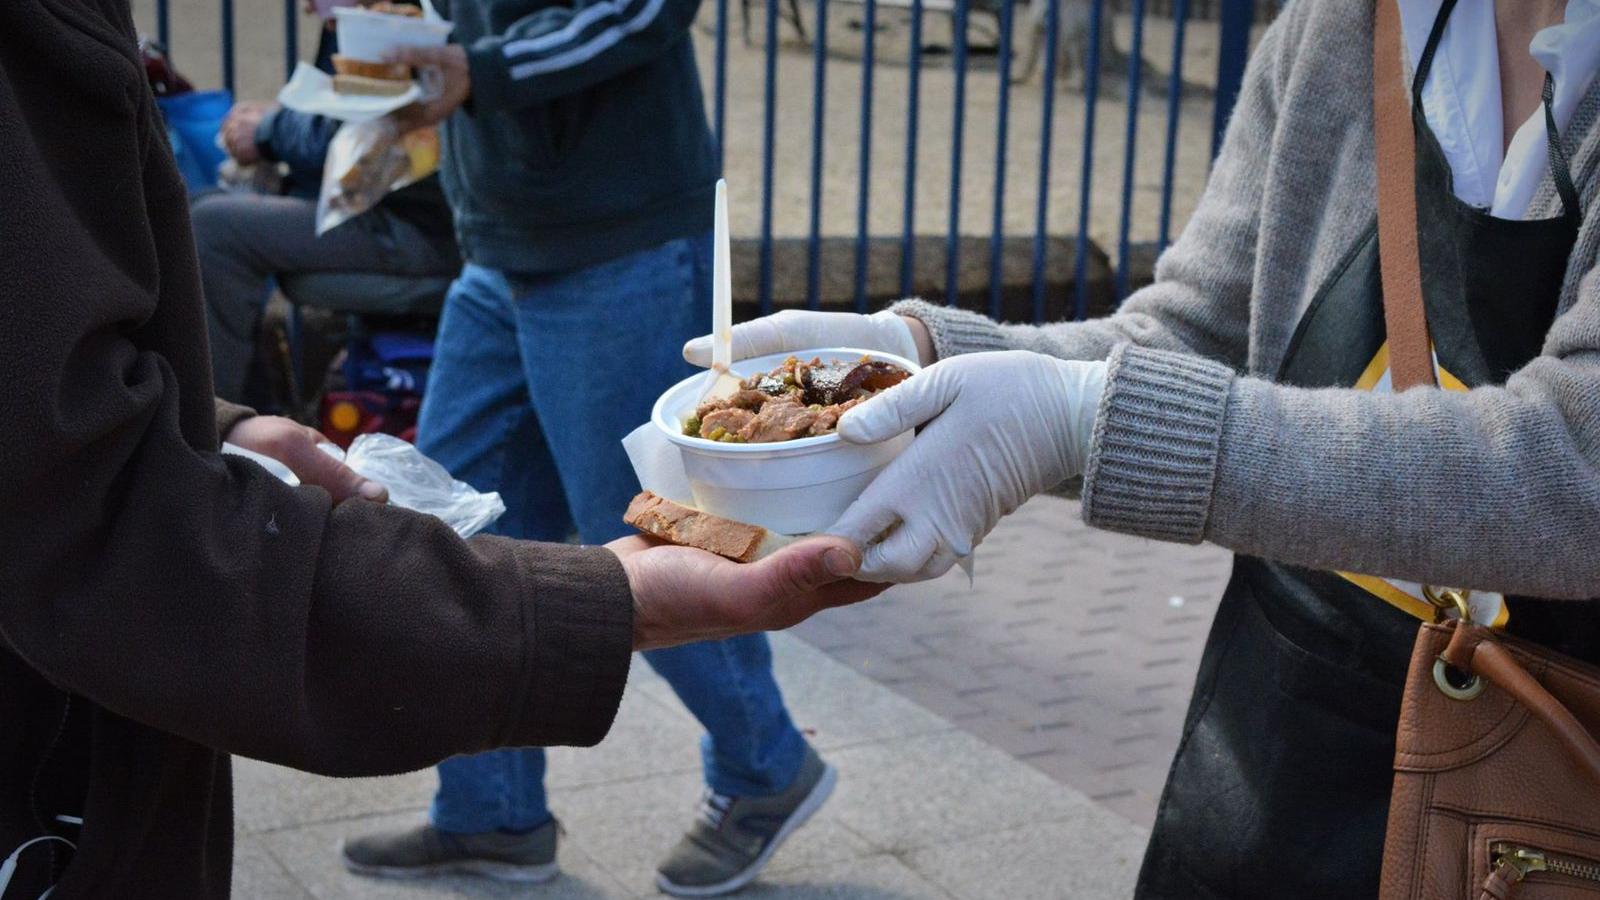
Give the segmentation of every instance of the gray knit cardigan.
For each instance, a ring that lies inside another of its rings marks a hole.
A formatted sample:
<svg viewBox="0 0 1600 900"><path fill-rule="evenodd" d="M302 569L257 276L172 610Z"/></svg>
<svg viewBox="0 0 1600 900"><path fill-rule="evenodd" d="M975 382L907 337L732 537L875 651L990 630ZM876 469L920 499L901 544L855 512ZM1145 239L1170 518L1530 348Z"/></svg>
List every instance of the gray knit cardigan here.
<svg viewBox="0 0 1600 900"><path fill-rule="evenodd" d="M1372 0L1316 0L1289 4L1259 45L1205 193L1181 237L1158 260L1155 283L1131 296L1115 315L1096 321L1035 326L1002 325L978 316L911 300L895 308L928 324L939 356L999 349L1026 349L1070 359L1108 359L1110 367L1084 483L1083 514L1090 525L1166 540L1215 543L1235 551L1307 566L1556 598L1600 597L1600 274L1600 216L1587 215L1568 265L1559 311L1540 356L1502 385L1453 393L1427 387L1383 395L1348 389L1301 389L1272 383L1299 318L1337 263L1375 222L1376 197L1371 105ZM1565 131L1586 212L1600 186L1600 78ZM1528 217L1554 216L1560 205L1547 176Z"/></svg>

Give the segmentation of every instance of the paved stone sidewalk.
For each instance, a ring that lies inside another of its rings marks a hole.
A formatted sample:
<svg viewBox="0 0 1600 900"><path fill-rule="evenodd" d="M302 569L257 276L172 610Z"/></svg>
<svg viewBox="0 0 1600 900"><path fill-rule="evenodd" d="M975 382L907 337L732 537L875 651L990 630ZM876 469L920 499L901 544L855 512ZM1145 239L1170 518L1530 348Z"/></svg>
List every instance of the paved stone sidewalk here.
<svg viewBox="0 0 1600 900"><path fill-rule="evenodd" d="M1177 742L1202 646L1229 570L1230 556L1217 548L1162 544L1090 529L1082 523L1078 503L1040 497L1006 519L979 549L974 583L957 571L935 582L897 588L871 602L813 618L796 633L838 659L1142 826L1152 823L1160 789Z"/></svg>
<svg viewBox="0 0 1600 900"><path fill-rule="evenodd" d="M1146 832L1066 786L790 635L774 637L779 673L797 722L842 773L838 791L816 818L784 847L762 881L741 897L976 900L1073 897L1077 900L1108 900L1128 897ZM637 662L617 723L603 745L592 750L553 749L549 781L553 807L567 827L561 854L565 877L545 887L511 887L470 879L396 883L345 874L337 859L337 844L346 835L419 821L435 784L431 771L384 779L326 779L243 759L235 764L238 843L234 894L250 900L325 898L516 897L586 900L653 896L652 866L687 823L699 794L697 726L662 681ZM1085 879L1085 860L1093 860L1093 877Z"/></svg>

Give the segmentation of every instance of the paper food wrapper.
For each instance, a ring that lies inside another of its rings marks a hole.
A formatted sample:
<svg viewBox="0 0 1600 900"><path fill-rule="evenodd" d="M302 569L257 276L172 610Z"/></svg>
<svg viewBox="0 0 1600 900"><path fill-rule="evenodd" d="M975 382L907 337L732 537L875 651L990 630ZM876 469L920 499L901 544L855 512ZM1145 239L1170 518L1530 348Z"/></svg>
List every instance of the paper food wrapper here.
<svg viewBox="0 0 1600 900"><path fill-rule="evenodd" d="M332 76L304 62L299 62L290 79L279 92L277 99L284 107L308 114L318 115L349 122L369 121L381 117L425 98L423 89L415 81L405 93L392 97L345 94L334 91Z"/></svg>
<svg viewBox="0 0 1600 900"><path fill-rule="evenodd" d="M642 488L668 500L688 506L694 506L693 496L679 450L656 428L648 422L628 434L622 442Z"/></svg>
<svg viewBox="0 0 1600 900"><path fill-rule="evenodd" d="M649 422L628 434L622 442L642 488L668 500L692 507L696 506L679 449ZM967 576L969 585L974 582L975 553L959 559L956 564Z"/></svg>

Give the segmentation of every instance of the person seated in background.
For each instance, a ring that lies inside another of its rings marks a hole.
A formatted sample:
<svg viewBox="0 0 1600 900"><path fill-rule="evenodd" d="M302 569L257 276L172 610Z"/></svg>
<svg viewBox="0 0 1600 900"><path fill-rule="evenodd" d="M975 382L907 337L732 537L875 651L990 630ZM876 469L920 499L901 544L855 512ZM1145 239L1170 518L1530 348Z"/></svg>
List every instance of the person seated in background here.
<svg viewBox="0 0 1600 900"><path fill-rule="evenodd" d="M374 208L320 235L316 235L316 212L324 159L341 122L284 108L268 101L241 101L229 112L220 132L229 156L240 165L283 163L287 170L281 195L250 192L208 192L193 200L191 215L205 298L216 395L242 403L256 344L255 336L275 276L314 271L364 272L423 277L451 277L461 268L449 208L435 174L387 195ZM323 29L317 60L324 67L335 50L335 31Z"/></svg>

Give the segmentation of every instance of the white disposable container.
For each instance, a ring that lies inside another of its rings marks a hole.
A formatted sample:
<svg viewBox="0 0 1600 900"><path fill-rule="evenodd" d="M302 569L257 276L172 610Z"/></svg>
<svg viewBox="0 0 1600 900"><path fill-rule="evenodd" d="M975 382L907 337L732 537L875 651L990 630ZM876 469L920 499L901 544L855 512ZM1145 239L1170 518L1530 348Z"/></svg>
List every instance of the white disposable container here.
<svg viewBox="0 0 1600 900"><path fill-rule="evenodd" d="M341 55L372 62L383 62L391 51L402 47L439 47L445 44L452 28L452 23L384 13L375 13L359 7L337 7L332 10L336 22L339 51Z"/></svg>
<svg viewBox="0 0 1600 900"><path fill-rule="evenodd" d="M651 421L679 448L696 506L703 511L791 535L819 531L833 524L883 468L909 445L914 435L910 431L878 444L857 445L844 442L836 433L775 443L729 444L683 435L683 424L692 414L706 385L704 373L698 373L665 392L655 404ZM848 348L821 348L792 354L784 353L738 361L732 368L743 376L772 370L791 355L806 360L819 356L823 362L868 358L894 363L915 374L920 368L913 362L888 353Z"/></svg>
<svg viewBox="0 0 1600 900"><path fill-rule="evenodd" d="M333 14L333 9L340 7L347 7L356 5L357 0L313 0L315 11L324 20L332 18Z"/></svg>

